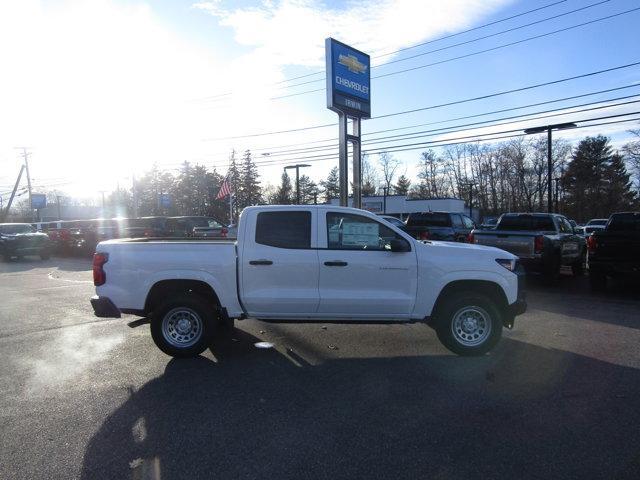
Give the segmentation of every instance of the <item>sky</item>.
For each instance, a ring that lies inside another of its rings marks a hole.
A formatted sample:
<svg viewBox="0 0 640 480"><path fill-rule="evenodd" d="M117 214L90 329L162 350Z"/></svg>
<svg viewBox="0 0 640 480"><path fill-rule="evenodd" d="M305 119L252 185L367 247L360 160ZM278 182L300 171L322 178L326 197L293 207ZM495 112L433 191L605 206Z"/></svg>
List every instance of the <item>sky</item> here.
<svg viewBox="0 0 640 480"><path fill-rule="evenodd" d="M330 147L337 139L336 114L327 109L324 88L324 40L328 35L372 55L372 71L372 83L372 119L362 121L364 149L375 164L375 152L408 144L522 129L552 123L576 121L584 127L597 122L589 119L639 111L640 65L508 94L436 108L426 108L640 62L638 24L640 17L637 0L447 0L376 0L361 2L295 0L245 1L119 0L45 1L0 2L0 194L6 200L21 164L20 147L27 147L34 191L54 188L76 196L92 196L130 183L153 165L176 173L184 160L226 172L230 151L253 150L264 183L278 184L283 167L300 161L312 165L304 171L318 181L338 162ZM637 121L555 132L555 136L574 142L586 135L607 134L617 148L629 138L628 129L640 127ZM422 146L414 149L392 153L404 163L399 171L414 179ZM497 119L569 107L562 116L552 112L542 119ZM373 140L377 138L448 127L426 137ZM526 108L520 107L609 89L613 91ZM464 124L490 120L504 124L472 130ZM607 122L640 118L640 114L599 120ZM423 108L416 112L376 117ZM321 127L276 134L272 132Z"/></svg>

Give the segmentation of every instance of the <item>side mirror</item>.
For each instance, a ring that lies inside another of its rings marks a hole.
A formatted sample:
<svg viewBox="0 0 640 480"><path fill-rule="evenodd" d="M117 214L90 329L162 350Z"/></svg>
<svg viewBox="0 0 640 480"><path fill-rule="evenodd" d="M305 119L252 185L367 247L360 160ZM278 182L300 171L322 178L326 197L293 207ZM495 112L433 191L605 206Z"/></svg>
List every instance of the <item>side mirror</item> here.
<svg viewBox="0 0 640 480"><path fill-rule="evenodd" d="M410 246L406 240L397 238L395 238L390 241L391 252L406 252L410 251Z"/></svg>

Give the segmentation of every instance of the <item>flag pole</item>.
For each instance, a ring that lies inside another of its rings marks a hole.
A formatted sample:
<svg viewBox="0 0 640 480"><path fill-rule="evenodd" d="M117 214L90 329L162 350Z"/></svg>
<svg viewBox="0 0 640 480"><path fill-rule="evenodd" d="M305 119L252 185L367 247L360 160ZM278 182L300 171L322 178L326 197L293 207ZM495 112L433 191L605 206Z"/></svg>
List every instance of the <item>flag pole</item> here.
<svg viewBox="0 0 640 480"><path fill-rule="evenodd" d="M232 225L233 223L233 195L231 191L229 194L229 225Z"/></svg>

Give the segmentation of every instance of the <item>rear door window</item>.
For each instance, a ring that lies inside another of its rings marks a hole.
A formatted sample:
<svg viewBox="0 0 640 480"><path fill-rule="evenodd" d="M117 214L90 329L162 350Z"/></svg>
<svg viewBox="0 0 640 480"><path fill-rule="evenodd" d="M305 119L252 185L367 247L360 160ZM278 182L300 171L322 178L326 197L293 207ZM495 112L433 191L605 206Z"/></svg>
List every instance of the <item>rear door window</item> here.
<svg viewBox="0 0 640 480"><path fill-rule="evenodd" d="M257 217L255 243L281 248L296 249L311 248L311 212L305 211L275 211L273 212L260 212Z"/></svg>
<svg viewBox="0 0 640 480"><path fill-rule="evenodd" d="M453 228L463 228L463 223L460 215L456 214L452 214L451 216Z"/></svg>
<svg viewBox="0 0 640 480"><path fill-rule="evenodd" d="M329 212L326 217L327 227L327 244L329 249L352 250L383 251L389 251L391 248L391 241L395 239L400 239L406 242L402 237L396 234L393 230L379 222L370 218L364 216L353 214L333 212Z"/></svg>
<svg viewBox="0 0 640 480"><path fill-rule="evenodd" d="M521 231L555 231L555 226L550 216L520 215L503 215L499 221L498 230Z"/></svg>
<svg viewBox="0 0 640 480"><path fill-rule="evenodd" d="M407 221L407 226L416 227L426 227L430 226L439 227L447 227L451 226L450 217L448 213L436 212L426 212L424 213L420 213L410 214L410 215Z"/></svg>

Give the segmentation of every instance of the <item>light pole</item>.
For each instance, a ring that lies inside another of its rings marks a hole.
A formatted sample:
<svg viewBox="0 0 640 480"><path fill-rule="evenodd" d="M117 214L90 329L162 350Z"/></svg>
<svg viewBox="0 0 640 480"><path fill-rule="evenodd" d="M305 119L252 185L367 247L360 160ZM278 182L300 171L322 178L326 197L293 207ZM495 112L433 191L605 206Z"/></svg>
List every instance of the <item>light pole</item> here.
<svg viewBox="0 0 640 480"><path fill-rule="evenodd" d="M547 171L548 194L548 213L553 213L552 179L552 130L560 130L572 128L576 128L578 124L572 123L562 123L560 124L556 124L538 127L530 128L524 130L524 134L534 134L541 133L545 131L547 132L547 150L548 162L547 166L548 172Z"/></svg>
<svg viewBox="0 0 640 480"><path fill-rule="evenodd" d="M383 191L383 214L386 214L387 194L388 195L389 188L385 185L381 187Z"/></svg>
<svg viewBox="0 0 640 480"><path fill-rule="evenodd" d="M297 165L292 165L284 167L285 172L288 169L295 169L296 171L296 204L300 205L300 197L299 176L299 169L302 168L309 167L312 165L304 164L295 164Z"/></svg>
<svg viewBox="0 0 640 480"><path fill-rule="evenodd" d="M559 183L561 179L561 178L556 177L555 179L554 177L555 185L555 212L560 214L559 209Z"/></svg>

